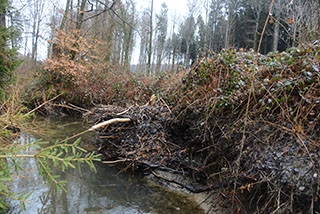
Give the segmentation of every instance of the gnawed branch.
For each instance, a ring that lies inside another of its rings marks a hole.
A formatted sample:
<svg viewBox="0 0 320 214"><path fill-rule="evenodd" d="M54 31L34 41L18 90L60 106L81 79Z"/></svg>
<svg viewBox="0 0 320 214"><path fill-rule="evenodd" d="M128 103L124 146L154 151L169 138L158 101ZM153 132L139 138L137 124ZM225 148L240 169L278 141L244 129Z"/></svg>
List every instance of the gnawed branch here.
<svg viewBox="0 0 320 214"><path fill-rule="evenodd" d="M132 120L129 118L115 118L111 119L107 121L102 122L93 126L89 129L89 131L93 131L99 128L112 124L118 122L124 123L125 122L129 122Z"/></svg>

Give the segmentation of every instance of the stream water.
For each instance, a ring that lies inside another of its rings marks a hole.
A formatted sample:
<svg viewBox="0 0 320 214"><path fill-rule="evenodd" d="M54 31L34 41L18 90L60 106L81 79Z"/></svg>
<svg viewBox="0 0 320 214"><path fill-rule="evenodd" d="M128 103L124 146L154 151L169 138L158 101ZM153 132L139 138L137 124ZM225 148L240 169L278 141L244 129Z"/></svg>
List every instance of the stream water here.
<svg viewBox="0 0 320 214"><path fill-rule="evenodd" d="M144 179L136 178L129 174L125 173L119 173L119 168L96 164L97 173L92 172L87 165L82 165L80 171L77 169L70 169L63 173L55 169L55 173L60 175L62 179L67 181L66 192L57 189L45 182L38 172L35 159L23 159L22 166L25 170L17 175L14 180L10 185L11 190L20 193L25 192L32 193L26 204L26 211L21 212L27 214L39 213L52 214L89 214L99 213L118 214L127 213L131 214L138 213L204 213L195 203L185 196L168 190L155 185L151 185ZM87 127L78 120L71 118L61 118L59 119L42 119L38 124L43 130L42 139L52 142L58 139L62 140L69 136L79 133ZM28 144L35 141L39 137L37 134L23 133L17 141L22 144ZM10 213L19 213L19 203L13 200L11 203L12 208ZM92 136L84 136L82 144L89 144L93 141ZM24 151L29 153L35 151Z"/></svg>

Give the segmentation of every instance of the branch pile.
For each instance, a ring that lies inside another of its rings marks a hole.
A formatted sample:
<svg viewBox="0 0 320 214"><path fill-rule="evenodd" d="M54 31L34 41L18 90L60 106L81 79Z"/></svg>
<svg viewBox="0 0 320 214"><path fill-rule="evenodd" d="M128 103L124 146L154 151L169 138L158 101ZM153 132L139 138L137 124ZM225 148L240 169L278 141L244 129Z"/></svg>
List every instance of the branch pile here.
<svg viewBox="0 0 320 214"><path fill-rule="evenodd" d="M131 118L129 123L115 123L99 129L97 144L106 162L125 162L137 169L147 172L155 168L160 168L183 174L204 185L206 190L224 187L225 195L231 195L237 208L249 211L266 212L297 212L301 211L320 212L319 172L320 120L320 47L311 45L303 49L294 48L282 53L275 53L265 56L244 51L225 50L201 61L184 77L183 84L168 93L171 101L170 109L162 99L158 99L153 105L134 106L127 109L111 106L102 106L93 111L96 124L115 118Z"/></svg>

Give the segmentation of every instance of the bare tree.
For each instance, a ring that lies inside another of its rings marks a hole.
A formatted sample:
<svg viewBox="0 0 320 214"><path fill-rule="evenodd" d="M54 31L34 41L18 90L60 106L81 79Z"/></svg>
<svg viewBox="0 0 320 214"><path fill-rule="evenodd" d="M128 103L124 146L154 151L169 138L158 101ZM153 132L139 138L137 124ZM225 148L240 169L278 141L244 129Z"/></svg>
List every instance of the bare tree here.
<svg viewBox="0 0 320 214"><path fill-rule="evenodd" d="M181 53L184 54L184 64L187 68L190 64L190 50L191 46L195 41L195 21L193 16L192 15L188 17L187 18L184 23L181 24L179 32L182 40L181 43Z"/></svg>
<svg viewBox="0 0 320 214"><path fill-rule="evenodd" d="M307 43L315 40L319 38L320 34L320 2L316 0L305 1L301 0L291 1L288 5L288 9L287 22L289 22L291 29L292 45L296 45L300 43Z"/></svg>
<svg viewBox="0 0 320 214"><path fill-rule="evenodd" d="M157 19L156 32L157 32L156 49L156 67L155 72L160 72L160 69L162 61L164 49L165 42L166 40L168 24L168 8L166 4L164 3L163 2L162 7L160 13L156 15Z"/></svg>
<svg viewBox="0 0 320 214"><path fill-rule="evenodd" d="M151 65L152 49L153 33L153 20L154 0L151 0L150 11L149 24L148 35L149 33L149 38L147 50L147 73L150 77L151 73Z"/></svg>
<svg viewBox="0 0 320 214"><path fill-rule="evenodd" d="M40 36L40 29L43 27L41 26L45 16L46 16L45 11L46 10L45 5L45 1L43 0L34 0L33 3L34 4L33 9L32 16L33 20L32 31L32 46L31 59L33 60L37 60L38 44Z"/></svg>
<svg viewBox="0 0 320 214"><path fill-rule="evenodd" d="M119 64L125 68L129 69L131 55L133 47L134 37L135 15L136 15L135 6L132 1L127 1L123 2L119 2L115 8L118 12L118 16L123 17L118 21L114 23L114 27L113 38L112 40L114 44L113 48L113 52L116 52L118 56L115 59L114 63ZM116 19L118 17L113 17Z"/></svg>
<svg viewBox="0 0 320 214"><path fill-rule="evenodd" d="M282 2L279 0L275 0L274 5L273 26L274 24L273 31L273 36L271 52L272 51L274 52L278 50L279 39L280 33L280 19Z"/></svg>
<svg viewBox="0 0 320 214"><path fill-rule="evenodd" d="M260 31L259 33L260 22L262 14L267 8L266 1L262 0L251 0L250 3L253 9L254 23L254 27L255 25L253 35L254 36L253 43L253 49L256 51L258 47L259 37L259 36L261 33Z"/></svg>
<svg viewBox="0 0 320 214"><path fill-rule="evenodd" d="M232 46L233 44L233 38L234 36L233 31L236 19L236 15L239 5L240 1L236 0L227 0L225 6L227 18L225 29L225 48L229 48L231 44Z"/></svg>
<svg viewBox="0 0 320 214"><path fill-rule="evenodd" d="M207 35L207 46L208 50L219 51L225 39L221 34L225 24L223 12L224 4L224 2L219 0L211 0L210 6L210 10L208 20L206 33Z"/></svg>
<svg viewBox="0 0 320 214"><path fill-rule="evenodd" d="M149 18L149 14L146 10L144 11L143 12L140 21L140 30L139 28L140 34L139 32L140 40L140 45L139 64L139 70L144 72L147 74L148 74L147 61L147 55L149 35L149 29L150 29L149 25L149 21L148 16Z"/></svg>
<svg viewBox="0 0 320 214"><path fill-rule="evenodd" d="M72 9L72 3L71 5L72 1L71 0L67 0L65 7L65 12L64 10L63 18L60 25L60 30L67 30L65 29L69 13L70 13L70 9Z"/></svg>

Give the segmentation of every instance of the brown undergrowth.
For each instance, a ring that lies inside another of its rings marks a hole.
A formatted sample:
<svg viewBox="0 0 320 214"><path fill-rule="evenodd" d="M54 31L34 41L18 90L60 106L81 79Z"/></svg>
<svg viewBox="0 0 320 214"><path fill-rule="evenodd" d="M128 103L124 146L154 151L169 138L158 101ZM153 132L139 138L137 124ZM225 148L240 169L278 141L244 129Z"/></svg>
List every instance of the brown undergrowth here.
<svg viewBox="0 0 320 214"><path fill-rule="evenodd" d="M319 211L319 169L319 163L318 159L320 132L320 99L319 46L310 46L305 49L292 48L282 53L274 53L267 56L257 55L250 52L236 52L232 50L223 51L209 59L206 59L186 76L179 104L174 108L176 117L171 126L173 130L184 130L181 137L192 149L193 162L198 163L209 184L218 179L231 180L235 187L231 192L240 204L253 211L264 212L279 211L292 212Z"/></svg>
<svg viewBox="0 0 320 214"><path fill-rule="evenodd" d="M134 169L148 174L156 170L168 171L188 176L201 186L180 182L181 186L195 192L220 190L224 203L231 202L236 210L251 212L320 212L319 193L319 162L320 116L320 84L319 61L320 47L311 45L303 49L292 48L282 53L273 53L265 56L249 52L225 50L201 61L183 78L183 82L167 90L147 105L134 105L130 107L98 106L87 114L87 118L100 122L117 117L131 118L131 122L123 124L113 124L99 130L97 144L107 163L124 163Z"/></svg>
<svg viewBox="0 0 320 214"><path fill-rule="evenodd" d="M58 107L66 107L70 104L87 108L100 104L112 104L120 106L128 106L132 104L141 104L146 103L152 94L164 94L170 87L169 82L176 82L179 78L170 78L176 74L164 74L155 78L137 74L130 73L128 63L120 64L118 59L110 59L110 44L106 41L99 41L96 37L88 35L87 32L82 32L75 31L71 34L58 30L56 39L52 42L52 56L46 60L41 68L34 71L34 78L29 83L29 87L27 88L24 101L26 105L32 108L36 108L44 103L43 107L37 110L44 114L54 114ZM54 98L54 102L50 102Z"/></svg>

